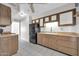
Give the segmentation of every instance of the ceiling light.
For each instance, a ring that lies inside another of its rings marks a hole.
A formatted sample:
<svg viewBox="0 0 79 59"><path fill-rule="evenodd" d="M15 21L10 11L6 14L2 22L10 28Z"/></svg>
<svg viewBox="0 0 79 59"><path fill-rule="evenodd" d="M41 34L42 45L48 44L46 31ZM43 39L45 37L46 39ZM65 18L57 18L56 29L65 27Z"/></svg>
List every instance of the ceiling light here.
<svg viewBox="0 0 79 59"><path fill-rule="evenodd" d="M27 15L22 11L18 14L22 17L25 17Z"/></svg>

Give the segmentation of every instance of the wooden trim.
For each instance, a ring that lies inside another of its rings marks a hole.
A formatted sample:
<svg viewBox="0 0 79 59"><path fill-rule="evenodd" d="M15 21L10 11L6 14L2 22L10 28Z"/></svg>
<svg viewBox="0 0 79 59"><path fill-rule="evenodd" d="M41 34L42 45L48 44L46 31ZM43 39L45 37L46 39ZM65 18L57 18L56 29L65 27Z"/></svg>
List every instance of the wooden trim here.
<svg viewBox="0 0 79 59"><path fill-rule="evenodd" d="M76 17L74 17L73 16L76 14L76 9L73 9L69 10L62 12L57 15L59 15L58 18L58 26L71 26L76 25ZM60 22L60 14L67 13L67 12L71 12L72 11L73 12L72 17L73 17L72 19L73 23L71 24L65 24L61 25Z"/></svg>

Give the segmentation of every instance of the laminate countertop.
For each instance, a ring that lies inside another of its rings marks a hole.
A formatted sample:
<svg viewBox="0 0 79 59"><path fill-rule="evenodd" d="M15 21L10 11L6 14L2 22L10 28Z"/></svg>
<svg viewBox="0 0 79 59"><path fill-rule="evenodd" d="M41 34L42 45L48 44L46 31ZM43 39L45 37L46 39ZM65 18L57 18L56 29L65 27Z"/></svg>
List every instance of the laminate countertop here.
<svg viewBox="0 0 79 59"><path fill-rule="evenodd" d="M37 34L42 34L53 35L64 36L70 36L75 37L79 37L79 33L71 32L40 32Z"/></svg>
<svg viewBox="0 0 79 59"><path fill-rule="evenodd" d="M19 34L11 33L2 33L4 34L0 34L0 37L6 37L18 35Z"/></svg>

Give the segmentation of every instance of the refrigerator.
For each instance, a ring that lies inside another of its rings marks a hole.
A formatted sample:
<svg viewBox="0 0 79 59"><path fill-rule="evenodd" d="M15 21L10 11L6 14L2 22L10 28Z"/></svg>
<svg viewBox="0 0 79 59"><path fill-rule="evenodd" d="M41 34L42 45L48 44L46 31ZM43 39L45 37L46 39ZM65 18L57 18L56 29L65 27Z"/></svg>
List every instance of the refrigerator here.
<svg viewBox="0 0 79 59"><path fill-rule="evenodd" d="M39 24L29 24L29 41L32 43L37 44L37 33L40 32L40 28Z"/></svg>

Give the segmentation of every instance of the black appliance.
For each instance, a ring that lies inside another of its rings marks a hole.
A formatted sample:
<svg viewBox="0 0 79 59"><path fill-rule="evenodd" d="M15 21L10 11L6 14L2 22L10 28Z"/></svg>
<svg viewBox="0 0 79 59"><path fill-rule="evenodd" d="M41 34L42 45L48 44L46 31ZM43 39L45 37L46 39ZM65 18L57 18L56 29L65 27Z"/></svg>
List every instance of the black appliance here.
<svg viewBox="0 0 79 59"><path fill-rule="evenodd" d="M4 33L3 32L3 29L0 29L0 34Z"/></svg>
<svg viewBox="0 0 79 59"><path fill-rule="evenodd" d="M40 28L39 24L29 24L29 39L31 43L37 44L37 33L40 32Z"/></svg>

